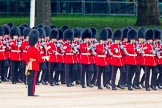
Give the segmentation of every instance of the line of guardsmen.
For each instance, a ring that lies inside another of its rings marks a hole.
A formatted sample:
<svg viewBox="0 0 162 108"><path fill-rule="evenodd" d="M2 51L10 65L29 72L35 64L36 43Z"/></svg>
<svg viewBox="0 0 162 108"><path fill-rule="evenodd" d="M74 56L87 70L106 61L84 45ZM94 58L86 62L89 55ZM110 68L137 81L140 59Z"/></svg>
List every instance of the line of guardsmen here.
<svg viewBox="0 0 162 108"><path fill-rule="evenodd" d="M143 27L141 27L137 30L131 27L125 27L122 29L117 29L113 31L108 27L104 28L99 32L98 37L98 41L96 40L97 32L96 28L81 28L77 27L71 30L68 26L62 26L61 29L58 29L54 26L47 26L40 24L30 29L27 24L23 24L19 26L15 26L11 23L0 26L0 82L12 80L12 84L21 83L27 83L27 78L25 74L27 58L27 51L29 47L28 39L29 33L32 29L37 29L39 32L39 41L37 47L42 57L45 56L49 56L49 61L43 59L39 61L39 66L32 64L34 68L38 69L36 80L38 86L40 82L44 85L50 84L51 86L62 84L66 84L68 88L75 85L73 84L80 84L84 88L89 87L98 86L98 89L103 89L102 85L108 89L117 90L117 88L123 89L128 86L128 90L146 88L146 91L161 89L162 89L162 51L161 34L161 30L157 29L146 29ZM120 71L120 77L117 85L116 83L116 78L118 68ZM140 79L142 68L144 73Z"/></svg>

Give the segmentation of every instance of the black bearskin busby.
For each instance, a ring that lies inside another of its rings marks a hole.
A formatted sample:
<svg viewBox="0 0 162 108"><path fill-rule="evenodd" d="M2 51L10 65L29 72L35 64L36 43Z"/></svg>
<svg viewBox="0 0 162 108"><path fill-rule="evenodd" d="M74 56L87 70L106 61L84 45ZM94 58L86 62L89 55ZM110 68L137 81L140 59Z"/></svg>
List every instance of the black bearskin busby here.
<svg viewBox="0 0 162 108"><path fill-rule="evenodd" d="M20 36L21 35L19 27L15 26L13 26L10 31L10 35L13 40L13 36L18 35L16 36Z"/></svg>
<svg viewBox="0 0 162 108"><path fill-rule="evenodd" d="M82 40L84 40L86 38L91 38L92 34L92 33L91 29L87 28L85 28L82 32Z"/></svg>
<svg viewBox="0 0 162 108"><path fill-rule="evenodd" d="M50 33L50 39L58 39L58 34L59 36L58 30L53 28Z"/></svg>
<svg viewBox="0 0 162 108"><path fill-rule="evenodd" d="M113 36L113 40L121 40L122 38L122 31L119 29L118 29L114 31Z"/></svg>
<svg viewBox="0 0 162 108"><path fill-rule="evenodd" d="M29 45L32 46L33 46L38 42L39 36L39 31L36 29L32 29L29 34L29 38L28 42L29 40Z"/></svg>
<svg viewBox="0 0 162 108"><path fill-rule="evenodd" d="M65 41L68 40L69 40L73 41L74 39L74 34L73 30L69 29L68 28L65 32L64 30L63 37Z"/></svg>
<svg viewBox="0 0 162 108"><path fill-rule="evenodd" d="M154 38L154 30L150 29L149 28L146 32L145 37L146 40L153 40Z"/></svg>
<svg viewBox="0 0 162 108"><path fill-rule="evenodd" d="M39 34L39 38L45 38L46 34L45 35L45 30L42 28L38 28Z"/></svg>
<svg viewBox="0 0 162 108"><path fill-rule="evenodd" d="M102 29L99 34L98 40L105 40L106 41L108 37L108 33L107 29Z"/></svg>

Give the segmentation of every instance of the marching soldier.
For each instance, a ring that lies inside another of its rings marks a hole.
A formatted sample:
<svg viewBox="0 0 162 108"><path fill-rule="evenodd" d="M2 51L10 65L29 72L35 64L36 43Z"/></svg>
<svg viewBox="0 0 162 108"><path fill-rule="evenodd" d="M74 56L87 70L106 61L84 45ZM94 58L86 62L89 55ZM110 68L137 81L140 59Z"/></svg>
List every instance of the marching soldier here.
<svg viewBox="0 0 162 108"><path fill-rule="evenodd" d="M93 59L92 52L92 48L89 42L91 40L89 40L92 34L91 30L89 28L85 28L82 33L82 37L83 43L80 44L80 50L81 56L80 60L81 68L81 82L82 88L86 88L85 83L85 75L87 72L88 79L86 84L89 84L86 86L90 87L93 87L92 83L91 85L91 80L93 69Z"/></svg>
<svg viewBox="0 0 162 108"><path fill-rule="evenodd" d="M122 37L122 31L120 30L115 30L113 35L113 39L114 43L110 46L110 49L112 53L111 56L112 54L111 63L112 67L112 71L111 82L112 90L117 90L116 83L115 85L116 78L116 74L118 69L120 69L120 78L118 83L118 87L122 89L124 89L124 77L125 73L124 75L125 70L124 65L124 61L122 57L122 51L120 47L120 44L119 44Z"/></svg>
<svg viewBox="0 0 162 108"><path fill-rule="evenodd" d="M20 35L20 31L19 27L15 26L13 26L10 31L10 35L12 39L12 41L10 43L11 51L10 53L11 67L12 83L12 84L16 84L18 82L23 82L19 79L19 75L20 75L22 71L21 72L22 68L21 70L22 67L21 62L21 44L18 40L18 39Z"/></svg>
<svg viewBox="0 0 162 108"><path fill-rule="evenodd" d="M145 38L147 42L148 43L144 44L145 61L145 69L146 67L145 74L145 81L146 91L150 91L150 89L151 91L149 82L150 80L150 74L152 68L151 86L151 87L153 90L157 90L156 86L157 82L157 64L156 57L155 53L156 54L154 46L152 45L154 37L154 31L152 29L148 29L146 32Z"/></svg>
<svg viewBox="0 0 162 108"><path fill-rule="evenodd" d="M50 41L48 45L49 50L48 51L50 57L49 62L49 70L50 68L49 75L49 82L51 86L58 85L59 85L58 82L59 73L60 69L59 64L59 54L60 54L59 50L57 46L57 44L58 34L59 36L58 31L57 29L52 29L50 33ZM55 75L54 73L55 70Z"/></svg>
<svg viewBox="0 0 162 108"><path fill-rule="evenodd" d="M77 52L73 49L72 42L74 39L74 34L73 30L69 29L68 29L64 31L64 35L63 36L65 43L63 45L64 55L65 53L64 57L65 67L65 76L67 87L69 87L74 86L72 78L74 76L69 76L72 75L71 73L78 71L77 70L77 64L76 66L77 61L75 60L74 56Z"/></svg>
<svg viewBox="0 0 162 108"><path fill-rule="evenodd" d="M145 88L144 82L145 78L145 60L143 48L145 39L145 30L142 26L138 31L138 42L136 46L140 47L139 48L139 53L137 55L138 64L140 67L140 73L142 68L144 72L140 81L139 84L135 84L139 86L140 83L142 87Z"/></svg>
<svg viewBox="0 0 162 108"><path fill-rule="evenodd" d="M134 29L132 29L128 31L128 44L126 46L126 53L125 51L126 55L125 62L126 66L127 78L126 76L128 90L133 90L132 86L134 86L135 89L138 89L139 88L138 85L132 85L132 80L135 72L135 79L133 80L139 80L139 75L140 71L139 70L139 66L137 64L137 51L136 46L135 42L136 44L137 35L137 31Z"/></svg>
<svg viewBox="0 0 162 108"><path fill-rule="evenodd" d="M161 53L162 48L161 37L161 31L158 29L154 29L155 36L154 37L154 46L156 53L157 56L156 57L157 61L158 65L157 63L158 74L157 83L157 87L160 89L162 89L162 66L161 59L161 55L162 51Z"/></svg>
<svg viewBox="0 0 162 108"><path fill-rule="evenodd" d="M23 76L23 80L26 85L26 78L25 74L26 66L27 54L27 50L29 46L28 40L29 32L32 30L29 28L25 28L23 31L24 40L23 41L21 46L22 54L22 62Z"/></svg>
<svg viewBox="0 0 162 108"><path fill-rule="evenodd" d="M96 59L96 63L98 75L97 77L97 81L98 89L103 89L101 85L101 76L103 72L103 84L104 86L107 81L108 75L106 71L106 64L107 66L106 60L106 56L108 52L105 50L105 45L104 45L106 42L108 34L108 31L105 29L101 30L101 31L99 35L99 37L98 41L99 39L99 44L96 45L96 56L97 54Z"/></svg>
<svg viewBox="0 0 162 108"><path fill-rule="evenodd" d="M38 28L39 34L39 40L38 45L40 53L42 56L43 57L44 56L48 56L48 54L47 49L48 51L45 40L45 36L46 36L44 28ZM35 84L39 85L40 81L42 84L42 81L44 85L48 85L47 84L45 81L45 77L47 73L47 65L45 61L43 59L40 63L40 71L42 71L41 80L39 80L40 74L40 72L38 72L37 79L37 83Z"/></svg>
<svg viewBox="0 0 162 108"><path fill-rule="evenodd" d="M28 96L37 96L39 95L35 95L35 88L36 82L37 72L38 72L40 68L39 67L39 62L40 62L46 59L48 60L49 58L45 56L45 57L40 54L39 49L37 46L39 37L39 33L38 30L34 29L30 31L29 36L29 44L30 46L27 51L27 61L26 65L27 65L25 74L27 75L28 83Z"/></svg>

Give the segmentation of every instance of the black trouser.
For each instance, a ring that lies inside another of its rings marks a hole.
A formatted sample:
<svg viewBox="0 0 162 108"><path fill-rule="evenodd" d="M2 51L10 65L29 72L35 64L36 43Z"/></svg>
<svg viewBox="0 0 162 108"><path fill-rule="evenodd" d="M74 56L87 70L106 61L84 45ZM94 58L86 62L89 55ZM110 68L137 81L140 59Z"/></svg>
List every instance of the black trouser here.
<svg viewBox="0 0 162 108"><path fill-rule="evenodd" d="M158 66L159 74L157 82L157 85L161 85L162 87L162 64L159 64Z"/></svg>
<svg viewBox="0 0 162 108"><path fill-rule="evenodd" d="M143 84L145 80L145 66L141 65L140 68L140 72L142 68L144 72L140 81L140 84Z"/></svg>
<svg viewBox="0 0 162 108"><path fill-rule="evenodd" d="M80 63L77 63L77 72L76 81L80 82L81 80L81 67Z"/></svg>
<svg viewBox="0 0 162 108"><path fill-rule="evenodd" d="M125 70L124 66L112 66L112 73L111 82L112 88L115 88L116 86L115 82L116 80L116 76L118 68L120 69L120 78L118 84L119 85L123 86L124 84L124 80Z"/></svg>
<svg viewBox="0 0 162 108"><path fill-rule="evenodd" d="M139 86L140 78L141 68L140 70L140 65L136 65L135 76L133 81L133 85L138 86Z"/></svg>
<svg viewBox="0 0 162 108"><path fill-rule="evenodd" d="M40 62L39 65L40 70L39 68L40 71L37 73L37 83L44 81L45 81L45 77L47 73L47 67L46 62ZM39 80L40 76L40 72L42 71L41 80Z"/></svg>
<svg viewBox="0 0 162 108"><path fill-rule="evenodd" d="M20 61L16 61L12 60L11 63L11 72L12 78L12 82L17 82L18 81L18 77L19 79L22 73L22 62Z"/></svg>
<svg viewBox="0 0 162 108"><path fill-rule="evenodd" d="M139 68L137 65L128 65L127 63L126 67L127 77L126 75L127 86L129 89L132 85L132 81L134 74L135 73L139 73L136 71L139 71L138 67Z"/></svg>
<svg viewBox="0 0 162 108"><path fill-rule="evenodd" d="M107 78L107 82L106 80L105 85L107 84L111 85L110 84L112 73L112 65L107 65L106 68L105 72L106 70L106 74L109 74L105 76L107 77Z"/></svg>
<svg viewBox="0 0 162 108"><path fill-rule="evenodd" d="M149 82L150 76L150 72L152 68L152 73L151 82L151 86L152 86L156 87L157 81L157 66L146 66L145 77L145 83L146 89L150 87Z"/></svg>
<svg viewBox="0 0 162 108"><path fill-rule="evenodd" d="M64 63L60 63L60 77L61 83L65 83L65 64Z"/></svg>
<svg viewBox="0 0 162 108"><path fill-rule="evenodd" d="M97 83L98 87L101 87L101 76L103 72L103 84L105 87L107 83L108 85L108 70L107 72L108 67L106 66L97 66L97 74L98 72L97 77Z"/></svg>
<svg viewBox="0 0 162 108"><path fill-rule="evenodd" d="M95 84L97 80L97 68L96 64L93 64L93 69L94 67L93 71L94 69L92 76L93 74L92 81L92 82L90 83Z"/></svg>
<svg viewBox="0 0 162 108"><path fill-rule="evenodd" d="M8 67L9 64L7 60L0 60L0 74L1 80L6 79L7 79L7 75Z"/></svg>
<svg viewBox="0 0 162 108"><path fill-rule="evenodd" d="M34 95L35 91L35 86L36 82L37 72L33 70L28 71L31 73L27 76L28 86L28 96L33 95Z"/></svg>
<svg viewBox="0 0 162 108"><path fill-rule="evenodd" d="M74 73L77 72L77 65L75 64L65 63L65 77L66 83L67 85L71 84L74 80L76 74Z"/></svg>
<svg viewBox="0 0 162 108"><path fill-rule="evenodd" d="M57 80L59 75L59 69L60 71L59 67L60 68L58 63L56 62L50 62L49 65L50 70L49 73L49 80L50 84L52 84ZM55 74L54 76L54 72L55 70Z"/></svg>
<svg viewBox="0 0 162 108"><path fill-rule="evenodd" d="M88 76L87 80L87 84L90 85L91 84L91 80L93 69L93 65L91 64L81 64L81 84L84 85L85 85L85 76L87 72L87 78Z"/></svg>
<svg viewBox="0 0 162 108"><path fill-rule="evenodd" d="M21 79L26 85L26 78L25 74L26 68L26 61L22 61L22 72Z"/></svg>

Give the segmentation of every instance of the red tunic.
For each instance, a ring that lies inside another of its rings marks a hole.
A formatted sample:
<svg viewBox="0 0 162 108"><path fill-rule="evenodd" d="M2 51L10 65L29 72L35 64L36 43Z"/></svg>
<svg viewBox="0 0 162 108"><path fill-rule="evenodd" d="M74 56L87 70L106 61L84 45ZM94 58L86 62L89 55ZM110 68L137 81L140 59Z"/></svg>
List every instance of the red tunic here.
<svg viewBox="0 0 162 108"><path fill-rule="evenodd" d="M123 58L122 57L122 53L121 49L120 49L118 44L112 44L110 48L113 55L112 54L111 65L114 66L123 66L124 64Z"/></svg>
<svg viewBox="0 0 162 108"><path fill-rule="evenodd" d="M3 45L2 41L0 41L0 60L5 60L9 57L6 56L6 47L7 46Z"/></svg>
<svg viewBox="0 0 162 108"><path fill-rule="evenodd" d="M107 65L106 61L105 48L103 44L100 44L96 45L96 54L97 52L96 61L96 65L99 66L106 66Z"/></svg>
<svg viewBox="0 0 162 108"><path fill-rule="evenodd" d="M148 66L156 66L157 64L157 62L156 55L151 52L154 50L154 49L152 44L147 43L145 44L144 45L145 59L145 65Z"/></svg>
<svg viewBox="0 0 162 108"><path fill-rule="evenodd" d="M10 43L11 50L10 53L10 60L19 61L21 61L21 48L20 47L22 46L18 47L18 42L16 40L12 40Z"/></svg>
<svg viewBox="0 0 162 108"><path fill-rule="evenodd" d="M91 52L92 51L88 50L87 51L88 45L87 43L81 43L80 45L80 49L81 57L80 55L81 59L80 57L80 63L83 64L93 64L93 55L92 57Z"/></svg>
<svg viewBox="0 0 162 108"><path fill-rule="evenodd" d="M136 49L136 45L134 44L130 44L129 42L126 46L126 50L128 54L125 56L125 64L133 65L137 65L137 53L135 47Z"/></svg>
<svg viewBox="0 0 162 108"><path fill-rule="evenodd" d="M25 61L27 60L27 50L29 46L28 40L24 40L26 41L23 41L21 46L22 54L22 60Z"/></svg>
<svg viewBox="0 0 162 108"><path fill-rule="evenodd" d="M26 62L27 66L30 61L32 64L32 69L30 70L39 71L40 67L39 69L39 64L41 61L45 61L43 60L38 48L33 46L30 46L27 51L27 64Z"/></svg>

